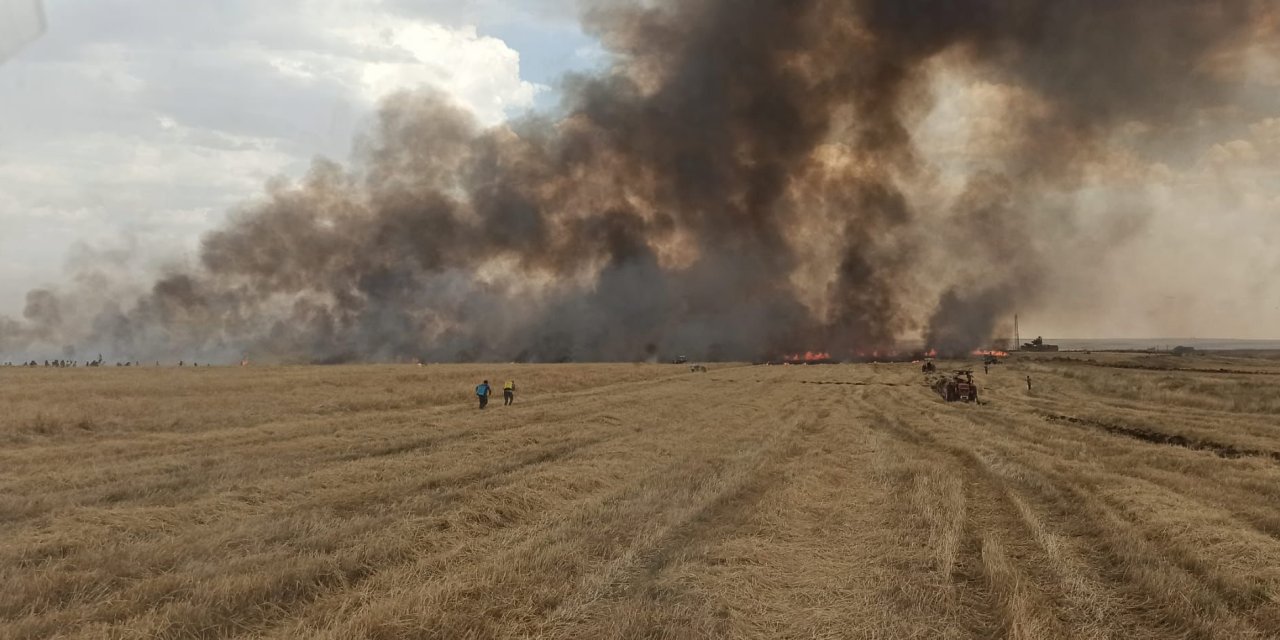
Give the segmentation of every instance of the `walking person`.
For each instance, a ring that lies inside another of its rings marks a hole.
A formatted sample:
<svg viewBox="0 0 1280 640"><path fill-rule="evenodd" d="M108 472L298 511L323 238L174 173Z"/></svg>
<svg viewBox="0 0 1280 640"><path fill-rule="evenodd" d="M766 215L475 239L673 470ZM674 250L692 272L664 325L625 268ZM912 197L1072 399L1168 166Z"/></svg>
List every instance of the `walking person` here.
<svg viewBox="0 0 1280 640"><path fill-rule="evenodd" d="M1032 389L1032 381L1030 376L1027 376L1026 379L1027 386L1029 393Z"/></svg>
<svg viewBox="0 0 1280 640"><path fill-rule="evenodd" d="M476 387L475 391L479 401L479 409L483 410L486 406L491 392L491 388L488 381L484 380L481 384Z"/></svg>
<svg viewBox="0 0 1280 640"><path fill-rule="evenodd" d="M512 405L514 402L515 385L513 380L507 380L504 385L504 406Z"/></svg>

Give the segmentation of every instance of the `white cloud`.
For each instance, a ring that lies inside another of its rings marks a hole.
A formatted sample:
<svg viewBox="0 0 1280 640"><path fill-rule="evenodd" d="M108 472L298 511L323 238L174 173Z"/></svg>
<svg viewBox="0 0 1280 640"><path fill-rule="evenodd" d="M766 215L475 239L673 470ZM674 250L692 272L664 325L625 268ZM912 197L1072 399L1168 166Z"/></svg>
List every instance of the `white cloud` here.
<svg viewBox="0 0 1280 640"><path fill-rule="evenodd" d="M357 62L361 96L370 104L395 91L427 87L443 90L473 111L482 122L492 124L501 121L511 112L532 107L537 94L547 88L520 80L519 55L499 39L478 36L474 27L448 28L438 25L385 18L351 27L334 28L333 33L366 51L376 51L379 55Z"/></svg>

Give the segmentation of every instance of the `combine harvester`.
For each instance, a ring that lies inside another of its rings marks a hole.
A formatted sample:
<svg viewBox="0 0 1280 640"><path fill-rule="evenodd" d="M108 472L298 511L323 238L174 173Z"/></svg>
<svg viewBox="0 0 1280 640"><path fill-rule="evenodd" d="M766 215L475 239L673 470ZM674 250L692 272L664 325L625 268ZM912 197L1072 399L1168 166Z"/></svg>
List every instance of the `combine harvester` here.
<svg viewBox="0 0 1280 640"><path fill-rule="evenodd" d="M930 382L931 387L948 402L978 402L978 388L973 379L973 370L956 370L953 374L936 376Z"/></svg>

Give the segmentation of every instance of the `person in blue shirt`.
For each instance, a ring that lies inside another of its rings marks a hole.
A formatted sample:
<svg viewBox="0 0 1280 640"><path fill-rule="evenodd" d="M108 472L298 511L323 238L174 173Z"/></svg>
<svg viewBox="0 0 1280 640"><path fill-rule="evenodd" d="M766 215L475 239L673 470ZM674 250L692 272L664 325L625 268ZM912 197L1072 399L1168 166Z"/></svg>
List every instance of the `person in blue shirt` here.
<svg viewBox="0 0 1280 640"><path fill-rule="evenodd" d="M479 400L479 409L483 410L486 407L491 390L489 382L486 380L476 387L476 394Z"/></svg>

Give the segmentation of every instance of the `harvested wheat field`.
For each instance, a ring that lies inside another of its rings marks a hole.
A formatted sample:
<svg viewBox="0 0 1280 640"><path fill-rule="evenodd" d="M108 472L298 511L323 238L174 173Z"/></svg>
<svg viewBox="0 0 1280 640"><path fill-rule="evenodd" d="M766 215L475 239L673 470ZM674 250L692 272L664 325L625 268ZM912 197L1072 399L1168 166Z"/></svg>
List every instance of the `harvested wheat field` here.
<svg viewBox="0 0 1280 640"><path fill-rule="evenodd" d="M1280 638L1280 361L1260 358L1065 356L1016 360L977 374L985 405L944 404L924 383L917 364L714 367L706 374L664 365L609 365L0 370L0 638ZM470 390L483 376L498 383L510 375L520 383L517 405L476 410Z"/></svg>

